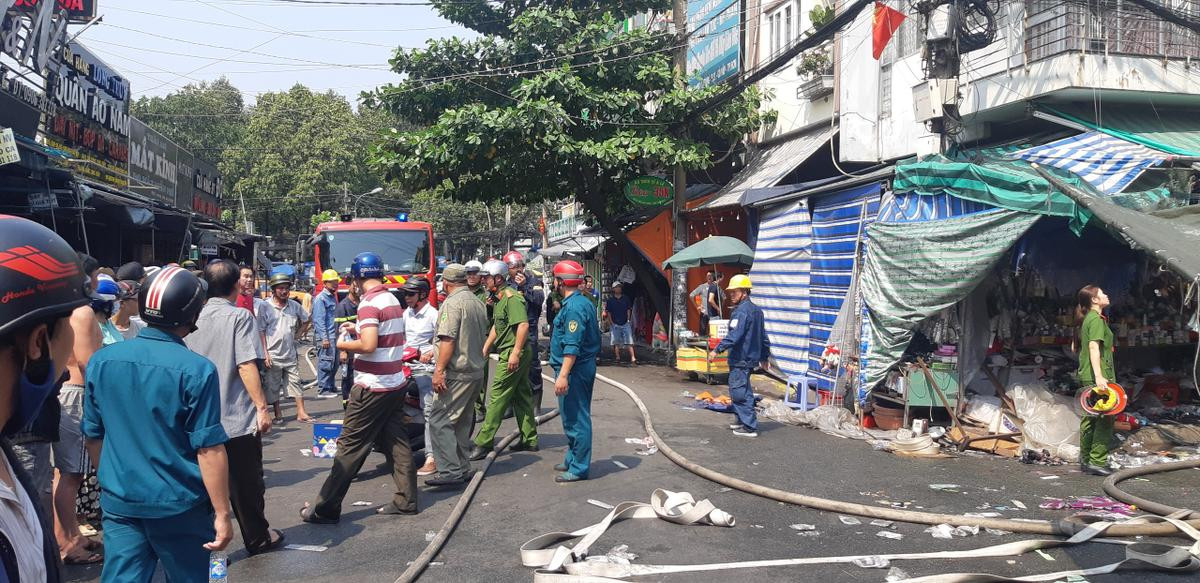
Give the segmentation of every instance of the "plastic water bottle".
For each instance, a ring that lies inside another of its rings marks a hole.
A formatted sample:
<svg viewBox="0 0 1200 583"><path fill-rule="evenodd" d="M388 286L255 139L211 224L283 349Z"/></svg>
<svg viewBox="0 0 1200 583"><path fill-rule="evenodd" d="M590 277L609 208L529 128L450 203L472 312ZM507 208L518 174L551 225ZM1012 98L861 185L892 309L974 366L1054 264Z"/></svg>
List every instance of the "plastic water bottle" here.
<svg viewBox="0 0 1200 583"><path fill-rule="evenodd" d="M209 563L209 583L228 583L228 557L226 551L215 551L211 553Z"/></svg>

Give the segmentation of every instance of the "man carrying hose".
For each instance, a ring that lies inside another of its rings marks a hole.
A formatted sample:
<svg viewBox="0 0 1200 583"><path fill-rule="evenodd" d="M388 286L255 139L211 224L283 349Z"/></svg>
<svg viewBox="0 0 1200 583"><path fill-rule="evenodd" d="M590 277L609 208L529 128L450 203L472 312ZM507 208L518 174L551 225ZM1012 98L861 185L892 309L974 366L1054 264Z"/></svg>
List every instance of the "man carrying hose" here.
<svg viewBox="0 0 1200 583"><path fill-rule="evenodd" d="M550 364L555 372L555 389L564 430L568 441L568 448L564 462L554 467L556 471L563 472L554 478L556 482L567 483L587 479L590 466L592 437L590 407L596 372L596 359L601 347L600 333L594 304L578 288L584 281L584 269L575 261L565 260L554 265L553 274L564 297L561 310L555 318L551 345Z"/></svg>
<svg viewBox="0 0 1200 583"><path fill-rule="evenodd" d="M755 398L749 381L751 371L760 364L765 370L770 353L770 343L765 330L763 311L750 300L752 284L748 276L740 274L731 278L727 289L730 302L735 306L729 322L729 332L711 353L710 358L715 359L717 354L729 351L728 363L730 368L729 379L730 396L737 420L728 426L735 435L745 437L758 437L755 407Z"/></svg>

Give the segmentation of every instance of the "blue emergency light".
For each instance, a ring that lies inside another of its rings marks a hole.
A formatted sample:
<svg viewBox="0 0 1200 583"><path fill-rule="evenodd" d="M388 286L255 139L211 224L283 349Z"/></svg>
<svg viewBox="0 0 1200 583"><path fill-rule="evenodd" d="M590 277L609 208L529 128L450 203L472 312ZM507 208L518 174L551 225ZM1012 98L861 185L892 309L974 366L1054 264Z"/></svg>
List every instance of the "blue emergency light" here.
<svg viewBox="0 0 1200 583"><path fill-rule="evenodd" d="M407 222L409 217L408 212L398 212L395 217L398 222Z"/></svg>

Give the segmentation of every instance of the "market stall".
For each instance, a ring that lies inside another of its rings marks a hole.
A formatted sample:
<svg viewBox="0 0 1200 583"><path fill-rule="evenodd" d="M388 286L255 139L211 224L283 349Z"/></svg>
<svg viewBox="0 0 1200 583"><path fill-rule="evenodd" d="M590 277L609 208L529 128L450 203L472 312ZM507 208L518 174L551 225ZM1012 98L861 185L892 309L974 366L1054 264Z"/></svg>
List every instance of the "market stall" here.
<svg viewBox="0 0 1200 583"><path fill-rule="evenodd" d="M708 354L728 332L727 320L710 320L708 336L697 335L686 329L676 329L679 344L677 348L676 369L703 378L707 383L720 382L729 371L725 355L709 360ZM663 263L663 269L682 269L729 264L748 266L753 265L754 253L743 241L731 237L719 236L710 236L674 254Z"/></svg>
<svg viewBox="0 0 1200 583"><path fill-rule="evenodd" d="M1072 462L1078 459L1079 393L1085 388L1074 375L1077 368L1075 297L1082 285L1097 284L1112 297L1108 323L1113 329L1117 380L1129 394L1129 410L1117 421L1119 443L1143 443L1142 430L1157 435L1155 457L1196 455L1200 439L1187 438L1200 420L1196 384L1198 312L1195 295L1200 269L1200 209L1156 191L1115 197L1102 195L1073 175L1010 161L984 165L943 160L897 167L896 198L881 212L879 222L869 228L862 278L862 296L867 307L866 349L859 393L863 417L885 429L948 426L948 441L967 447L1043 461ZM1171 208L1157 213L1131 209L1131 199ZM1131 462L1132 449L1114 456L1114 463ZM1133 450L1150 452L1144 444Z"/></svg>

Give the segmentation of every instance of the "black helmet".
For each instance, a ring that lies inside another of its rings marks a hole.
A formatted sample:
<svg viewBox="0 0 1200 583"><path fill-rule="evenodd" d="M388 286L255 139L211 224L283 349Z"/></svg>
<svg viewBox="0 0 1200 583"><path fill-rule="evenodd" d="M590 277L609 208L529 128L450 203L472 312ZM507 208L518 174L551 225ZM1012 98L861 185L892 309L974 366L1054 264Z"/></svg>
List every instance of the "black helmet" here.
<svg viewBox="0 0 1200 583"><path fill-rule="evenodd" d="M150 325L169 328L194 324L205 302L207 285L187 270L180 267L166 267L157 272L148 279L139 296L139 312L143 321Z"/></svg>
<svg viewBox="0 0 1200 583"><path fill-rule="evenodd" d="M269 287L273 288L278 285L285 284L285 283L290 285L294 282L292 278L288 273L280 272L270 276L269 281Z"/></svg>
<svg viewBox="0 0 1200 583"><path fill-rule="evenodd" d="M0 339L31 322L57 314L66 315L76 308L89 303L89 280L82 272L76 252L55 232L33 221L7 215L0 215Z"/></svg>
<svg viewBox="0 0 1200 583"><path fill-rule="evenodd" d="M414 276L407 279L401 288L407 292L414 292L421 296L429 295L430 289L430 285L427 279L422 276Z"/></svg>

